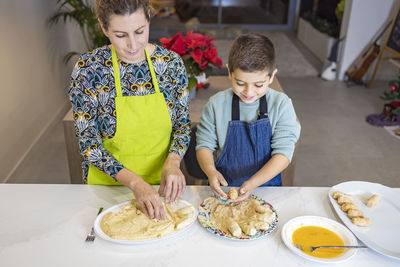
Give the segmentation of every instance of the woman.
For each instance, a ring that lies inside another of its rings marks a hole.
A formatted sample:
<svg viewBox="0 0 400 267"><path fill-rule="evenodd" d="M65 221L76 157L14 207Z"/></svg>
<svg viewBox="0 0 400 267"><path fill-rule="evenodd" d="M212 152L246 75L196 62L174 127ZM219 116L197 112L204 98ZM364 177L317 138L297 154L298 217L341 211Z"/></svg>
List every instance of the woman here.
<svg viewBox="0 0 400 267"><path fill-rule="evenodd" d="M187 75L182 59L175 53L159 46L148 43L151 8L147 0L95 0L95 12L104 33L112 43L81 55L72 73L69 96L72 103L77 135L79 139L80 150L84 160L82 165L84 181L89 184L124 185L130 188L149 218L161 219L165 217L160 195L164 193L166 201L176 202L185 190L185 178L179 167L189 142L190 124L187 103ZM161 184L158 193L150 184Z"/></svg>

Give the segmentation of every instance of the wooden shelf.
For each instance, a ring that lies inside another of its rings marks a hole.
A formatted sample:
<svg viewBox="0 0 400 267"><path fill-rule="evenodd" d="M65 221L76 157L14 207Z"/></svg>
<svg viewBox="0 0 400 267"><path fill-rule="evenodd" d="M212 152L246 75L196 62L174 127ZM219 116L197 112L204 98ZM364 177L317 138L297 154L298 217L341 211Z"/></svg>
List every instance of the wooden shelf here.
<svg viewBox="0 0 400 267"><path fill-rule="evenodd" d="M389 61L390 62L397 67L400 68L400 58L390 58L388 59Z"/></svg>

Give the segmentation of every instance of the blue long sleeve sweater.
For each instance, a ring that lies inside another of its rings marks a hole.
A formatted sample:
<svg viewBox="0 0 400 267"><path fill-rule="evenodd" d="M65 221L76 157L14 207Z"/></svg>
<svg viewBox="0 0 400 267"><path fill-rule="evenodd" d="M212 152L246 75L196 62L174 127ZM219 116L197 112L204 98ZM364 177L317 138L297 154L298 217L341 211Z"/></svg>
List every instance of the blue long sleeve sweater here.
<svg viewBox="0 0 400 267"><path fill-rule="evenodd" d="M269 88L266 94L268 106L268 114L272 128L272 137L271 141L272 155L279 154L283 155L291 161L296 143L300 135L301 126L296 119L296 114L291 99L285 94ZM203 148L207 148L214 153L216 159L222 151L227 134L229 121L231 121L231 104L233 92L231 88L220 92L211 97L209 101L203 109L197 131L196 140L196 150ZM257 119L259 108L259 99L251 104L247 104L240 101L239 105L240 111L240 121L252 122Z"/></svg>

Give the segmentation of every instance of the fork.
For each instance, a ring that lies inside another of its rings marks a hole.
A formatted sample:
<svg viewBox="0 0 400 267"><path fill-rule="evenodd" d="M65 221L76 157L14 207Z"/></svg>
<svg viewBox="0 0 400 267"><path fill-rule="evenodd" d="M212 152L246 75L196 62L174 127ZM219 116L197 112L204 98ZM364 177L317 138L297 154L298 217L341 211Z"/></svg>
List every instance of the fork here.
<svg viewBox="0 0 400 267"><path fill-rule="evenodd" d="M95 238L94 226L92 226L92 227L85 240L85 241L89 242L93 242ZM98 215L102 212L103 208L104 207L100 207L97 215Z"/></svg>
<svg viewBox="0 0 400 267"><path fill-rule="evenodd" d="M367 248L367 246L311 246L310 251L310 252L314 252L316 249L321 248ZM301 245L295 244L294 245L295 247L303 251L305 251Z"/></svg>
<svg viewBox="0 0 400 267"><path fill-rule="evenodd" d="M367 248L367 246L312 246L311 248L311 252L314 252L316 249L321 248Z"/></svg>

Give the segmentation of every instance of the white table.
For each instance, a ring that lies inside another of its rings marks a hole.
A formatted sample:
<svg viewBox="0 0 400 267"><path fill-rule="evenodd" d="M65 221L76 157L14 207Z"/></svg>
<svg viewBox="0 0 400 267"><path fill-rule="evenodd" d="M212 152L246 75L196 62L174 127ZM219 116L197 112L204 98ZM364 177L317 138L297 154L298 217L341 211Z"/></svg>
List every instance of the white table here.
<svg viewBox="0 0 400 267"><path fill-rule="evenodd" d="M273 205L279 216L278 228L270 235L258 240L244 243L219 238L208 232L196 221L185 234L165 241L149 245L135 246L116 245L98 238L92 243L83 242L101 205L106 208L132 198L132 193L126 188L121 186L49 185L0 184L0 266L38 266L42 267L67 266L153 266L321 266L327 266L308 261L294 254L283 244L280 235L283 225L291 218L304 215L317 215L337 220L327 197L328 188L290 187L260 188L255 191L256 195L260 196ZM400 266L400 261L383 256L369 249L362 249L350 260L339 266ZM198 186L189 186L182 198L197 206L212 193L208 187Z"/></svg>

